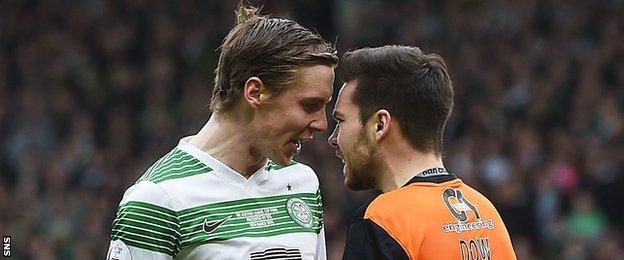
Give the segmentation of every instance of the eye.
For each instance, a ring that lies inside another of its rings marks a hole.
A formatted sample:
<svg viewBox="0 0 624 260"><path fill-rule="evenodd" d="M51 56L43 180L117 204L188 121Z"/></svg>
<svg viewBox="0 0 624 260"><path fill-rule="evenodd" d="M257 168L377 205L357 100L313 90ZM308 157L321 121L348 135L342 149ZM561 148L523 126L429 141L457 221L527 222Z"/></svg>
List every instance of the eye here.
<svg viewBox="0 0 624 260"><path fill-rule="evenodd" d="M301 102L300 104L305 111L309 113L313 113L321 109L322 106L323 105L317 102Z"/></svg>

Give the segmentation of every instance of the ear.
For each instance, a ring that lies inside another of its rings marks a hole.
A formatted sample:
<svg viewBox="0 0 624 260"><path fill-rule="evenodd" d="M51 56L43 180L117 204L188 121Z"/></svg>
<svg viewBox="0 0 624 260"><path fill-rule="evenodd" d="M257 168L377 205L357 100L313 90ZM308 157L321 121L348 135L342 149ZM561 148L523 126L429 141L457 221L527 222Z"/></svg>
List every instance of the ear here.
<svg viewBox="0 0 624 260"><path fill-rule="evenodd" d="M245 83L244 88L243 95L245 102L249 104L253 109L257 109L261 104L265 100L266 100L268 96L267 91L262 81L257 77L250 77Z"/></svg>
<svg viewBox="0 0 624 260"><path fill-rule="evenodd" d="M391 117L390 113L386 110L382 109L377 111L374 115L373 122L375 137L374 135L376 142L380 142L387 136L390 131L391 123Z"/></svg>

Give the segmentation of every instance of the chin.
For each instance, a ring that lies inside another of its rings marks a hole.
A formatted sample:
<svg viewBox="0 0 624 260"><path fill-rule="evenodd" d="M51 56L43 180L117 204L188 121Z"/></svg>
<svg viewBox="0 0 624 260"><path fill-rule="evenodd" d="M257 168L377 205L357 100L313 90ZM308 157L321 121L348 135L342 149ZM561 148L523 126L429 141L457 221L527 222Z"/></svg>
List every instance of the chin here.
<svg viewBox="0 0 624 260"><path fill-rule="evenodd" d="M344 185L349 189L355 191L367 190L375 188L375 186L372 182L372 180L366 178L362 178L362 176L366 176L367 175L362 175L362 172L359 173L359 175L348 169L347 168L345 174ZM354 177L356 176L361 176L358 178Z"/></svg>
<svg viewBox="0 0 624 260"><path fill-rule="evenodd" d="M356 191L366 190L368 189L364 187L355 182L348 179L347 180L346 178L344 183L347 188L351 190Z"/></svg>
<svg viewBox="0 0 624 260"><path fill-rule="evenodd" d="M275 158L270 158L272 162L273 162L279 165L284 166L291 164L293 156L288 156L284 154L278 154L280 155L273 157Z"/></svg>
<svg viewBox="0 0 624 260"><path fill-rule="evenodd" d="M352 177L352 173L350 172L346 169L347 172L344 172L344 184L348 189L356 191L361 190L357 184L356 186L356 180Z"/></svg>

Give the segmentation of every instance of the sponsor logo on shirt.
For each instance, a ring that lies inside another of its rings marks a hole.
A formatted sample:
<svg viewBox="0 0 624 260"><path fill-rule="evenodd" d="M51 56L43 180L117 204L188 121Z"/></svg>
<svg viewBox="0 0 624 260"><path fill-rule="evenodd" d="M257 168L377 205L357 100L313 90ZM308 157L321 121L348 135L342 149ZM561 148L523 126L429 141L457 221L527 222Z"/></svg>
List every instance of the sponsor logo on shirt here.
<svg viewBox="0 0 624 260"><path fill-rule="evenodd" d="M465 231L468 231L482 229L493 229L494 227L493 221L490 219L486 219L488 220L480 220L472 222L462 223L453 223L445 224L442 228L444 232L452 232L461 233Z"/></svg>
<svg viewBox="0 0 624 260"><path fill-rule="evenodd" d="M227 220L231 218L231 215L223 219L211 222L210 221L209 223L207 218L204 222L203 227L204 232L208 234L213 232L216 228L220 226L227 221Z"/></svg>
<svg viewBox="0 0 624 260"><path fill-rule="evenodd" d="M484 229L494 229L494 222L490 219L482 220L479 211L468 199L464 197L460 189L446 188L442 194L443 201L450 213L457 221L456 223L450 223L442 225L442 230L445 232L452 232L461 233L465 231ZM469 221L469 215L473 215L475 220L473 221Z"/></svg>

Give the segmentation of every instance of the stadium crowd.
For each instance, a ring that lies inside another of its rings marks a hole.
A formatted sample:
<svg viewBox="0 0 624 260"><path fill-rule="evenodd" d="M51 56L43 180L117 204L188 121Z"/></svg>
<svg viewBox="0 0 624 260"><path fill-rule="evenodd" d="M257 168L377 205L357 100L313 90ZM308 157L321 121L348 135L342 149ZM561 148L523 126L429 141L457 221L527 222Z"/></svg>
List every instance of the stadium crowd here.
<svg viewBox="0 0 624 260"><path fill-rule="evenodd" d="M447 60L455 89L455 108L446 132L445 163L448 169L489 197L499 210L509 230L519 259L624 259L624 206L619 201L624 185L624 1L619 0L583 1L546 0L507 1L356 1L352 0L294 1L251 1L265 7L263 11L292 18L307 27L314 28L342 52L355 48L388 44L411 44L438 53ZM209 117L209 103L219 44L233 24L236 1L60 1L0 1L0 234L13 236L12 253L19 259L103 259L107 252L111 223L123 193L154 161L175 146L180 138L196 133ZM295 159L311 165L319 175L324 198L326 235L330 260L341 257L346 226L354 211L374 193L347 191L342 182L341 164L327 144L330 131L316 136Z"/></svg>

